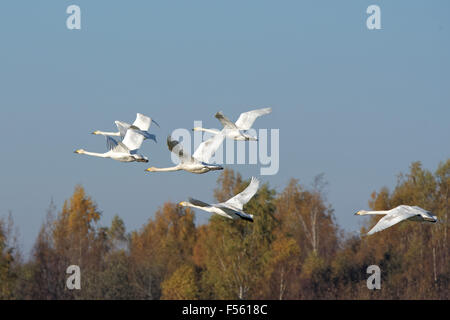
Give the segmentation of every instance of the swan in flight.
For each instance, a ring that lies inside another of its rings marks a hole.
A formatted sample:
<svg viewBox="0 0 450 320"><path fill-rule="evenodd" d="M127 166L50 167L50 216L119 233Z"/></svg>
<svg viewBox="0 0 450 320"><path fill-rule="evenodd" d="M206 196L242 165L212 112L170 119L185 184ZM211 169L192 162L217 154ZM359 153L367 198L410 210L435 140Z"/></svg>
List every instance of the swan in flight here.
<svg viewBox="0 0 450 320"><path fill-rule="evenodd" d="M75 150L75 153L104 158L110 158L122 162L148 162L148 158L136 153L141 145L143 140L143 136L140 133L133 129L128 129L122 142L119 142L109 136L106 136L108 152L104 153L99 153L89 152L82 149Z"/></svg>
<svg viewBox="0 0 450 320"><path fill-rule="evenodd" d="M172 140L170 134L167 139L167 143L169 150L178 156L180 160L179 164L173 167L165 168L158 168L152 167L145 170L149 172L168 172L184 170L192 173L201 174L211 171L218 170L223 170L223 167L213 164L209 164L208 162L213 155L220 146L225 138L223 134L218 134L201 143L192 156L184 151L179 141Z"/></svg>
<svg viewBox="0 0 450 320"><path fill-rule="evenodd" d="M385 215L366 235L370 235L388 228L402 221L407 220L419 222L427 222L436 223L438 218L430 212L419 207L414 206L401 205L393 209L382 211L368 211L362 210L357 212L355 215Z"/></svg>
<svg viewBox="0 0 450 320"><path fill-rule="evenodd" d="M144 137L144 139L149 139L157 142L155 134L150 134L148 131L152 122L156 124L159 128L159 124L149 117L139 113L137 113L136 119L133 124L129 124L125 122L119 121L114 121L118 129L118 132L105 132L97 130L91 133L97 135L112 136L116 136L124 138L128 129L134 129Z"/></svg>
<svg viewBox="0 0 450 320"><path fill-rule="evenodd" d="M243 191L234 197L225 202L216 204L208 204L201 201L190 198L188 202L180 202L179 205L182 206L196 208L208 212L220 215L233 220L237 219L241 219L253 222L253 215L249 214L243 212L243 207L256 193L259 187L259 180L254 177L252 177L251 181L248 187Z"/></svg>
<svg viewBox="0 0 450 320"><path fill-rule="evenodd" d="M231 122L221 111L216 113L215 117L221 122L224 127L222 131L228 138L241 141L257 141L257 137L254 137L246 133L245 131L250 130L256 119L261 116L272 112L272 108L264 108L246 112L241 114L236 123ZM217 134L222 132L214 129L208 129L197 127L192 130L197 131L203 131L212 133Z"/></svg>

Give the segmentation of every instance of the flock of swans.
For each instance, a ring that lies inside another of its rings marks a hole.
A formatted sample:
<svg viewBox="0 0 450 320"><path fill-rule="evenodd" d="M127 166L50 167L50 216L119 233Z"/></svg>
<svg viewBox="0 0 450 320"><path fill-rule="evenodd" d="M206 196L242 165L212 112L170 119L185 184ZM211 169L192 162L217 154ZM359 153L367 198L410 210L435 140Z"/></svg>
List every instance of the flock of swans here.
<svg viewBox="0 0 450 320"><path fill-rule="evenodd" d="M183 150L180 142L172 139L170 134L167 139L167 148L179 158L179 165L163 168L149 167L145 172L170 172L183 170L191 173L200 174L223 169L220 165L209 163L210 160L226 138L241 141L258 141L257 137L251 136L248 132L258 117L271 113L271 107L243 112L235 123L231 121L221 112L217 112L215 116L223 126L223 130L208 129L197 127L192 130L213 133L212 137L202 142L192 155ZM138 113L133 125L122 121L115 121L118 131L114 132L94 131L93 134L105 136L108 151L104 153L89 152L79 148L75 153L104 158L109 158L122 162L148 162L148 158L137 153L146 138L157 143L156 136L148 131L152 123L159 127L158 123L148 116ZM241 219L253 222L254 215L245 213L243 207L251 200L258 190L260 181L253 176L251 181L245 190L225 202L216 204L210 204L191 198L187 201L179 202L180 206L195 208L231 219ZM437 217L428 211L416 206L401 205L393 209L384 211L359 211L354 215L385 215L366 235L372 235L405 220L420 222L426 222L437 223ZM122 141L117 141L112 137L120 137Z"/></svg>
<svg viewBox="0 0 450 320"><path fill-rule="evenodd" d="M148 162L148 158L137 153L142 144L145 139L153 139L156 143L156 137L148 132L149 129L152 122L151 118L138 113L135 122L131 125L127 123L119 121L114 121L119 131L117 132L110 132L94 131L93 134L98 135L102 135L106 137L108 151L104 153L98 153L85 151L84 149L79 149L75 151L75 153L104 158L111 158L111 159L123 162ZM121 141L117 141L110 136L120 136L123 140Z"/></svg>
<svg viewBox="0 0 450 320"><path fill-rule="evenodd" d="M215 135L201 143L192 155L183 149L180 142L175 140L169 135L167 139L167 148L179 158L179 163L175 166L163 168L149 167L145 172L169 172L182 170L197 174L202 174L212 171L223 170L222 166L216 164L208 163L214 154L222 144L225 138L244 141L257 141L257 138L252 136L247 133L251 128L258 117L272 112L271 108L263 108L242 113L236 123L231 122L221 111L214 116L222 123L223 127L222 131L209 129L196 128L192 130L211 132ZM158 124L148 116L138 113L135 121L132 125L122 121L114 121L119 131L115 132L96 131L92 134L106 136L108 152L102 153L89 152L79 148L75 153L104 158L109 158L123 162L148 162L148 158L137 153L146 138L157 142L156 136L148 131L152 123ZM251 182L245 190L226 202L217 204L208 204L191 198L189 202L180 202L179 206L186 206L221 215L230 219L241 219L253 222L253 215L244 212L243 207L256 193L259 187L259 180L252 176ZM117 141L112 137L120 137L123 141Z"/></svg>

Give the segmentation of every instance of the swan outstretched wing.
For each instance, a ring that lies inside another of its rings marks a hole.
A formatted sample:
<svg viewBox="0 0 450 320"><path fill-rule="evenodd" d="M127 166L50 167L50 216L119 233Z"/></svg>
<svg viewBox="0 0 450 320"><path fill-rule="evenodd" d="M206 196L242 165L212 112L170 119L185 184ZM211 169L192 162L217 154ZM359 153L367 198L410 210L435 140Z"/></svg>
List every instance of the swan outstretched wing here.
<svg viewBox="0 0 450 320"><path fill-rule="evenodd" d="M190 203L196 206L203 207L211 207L211 205L196 199L190 198L188 199Z"/></svg>
<svg viewBox="0 0 450 320"><path fill-rule="evenodd" d="M107 148L110 152L112 150L118 145L117 141L109 136L106 136L106 140Z"/></svg>
<svg viewBox="0 0 450 320"><path fill-rule="evenodd" d="M367 234L367 235L371 235L377 232L381 231L390 227L400 222L408 219L415 216L419 215L418 213L401 207L397 207L399 208L392 209L390 213L386 215L381 219L378 222Z"/></svg>
<svg viewBox="0 0 450 320"><path fill-rule="evenodd" d="M253 125L256 119L261 116L267 114L271 113L272 109L270 108L262 108L264 109L259 109L246 112L241 114L239 118L235 123L236 127L240 129L241 130L250 130Z"/></svg>
<svg viewBox="0 0 450 320"><path fill-rule="evenodd" d="M225 204L233 207L240 210L243 210L243 206L255 195L258 190L259 186L259 181L256 177L252 177L251 181L247 188L243 191L237 195L225 202Z"/></svg>
<svg viewBox="0 0 450 320"><path fill-rule="evenodd" d="M225 135L221 132L220 132L209 139L201 143L194 153L192 158L194 158L201 162L208 162L223 142L224 141Z"/></svg>
<svg viewBox="0 0 450 320"><path fill-rule="evenodd" d="M167 143L168 149L179 157L181 162L192 162L193 160L191 156L183 150L182 146L180 142L176 140L172 140L171 136L169 135L167 139Z"/></svg>
<svg viewBox="0 0 450 320"><path fill-rule="evenodd" d="M141 146L144 140L144 136L138 131L130 127L126 132L126 133L122 142L130 151L134 152L138 150Z"/></svg>
<svg viewBox="0 0 450 320"><path fill-rule="evenodd" d="M160 125L150 117L144 115L140 113L137 113L137 116L135 122L132 124L141 130L144 131L148 131L151 125L151 123L153 123L159 127L160 127Z"/></svg>
<svg viewBox="0 0 450 320"><path fill-rule="evenodd" d="M137 113L136 119L133 124L135 126L141 130L144 131L148 131L150 127L151 123L151 118L144 115L140 113Z"/></svg>
<svg viewBox="0 0 450 320"><path fill-rule="evenodd" d="M220 110L219 112L217 112L215 116L222 124L225 129L237 129L236 125L225 116L224 115Z"/></svg>
<svg viewBox="0 0 450 320"><path fill-rule="evenodd" d="M115 123L117 127L121 137L124 138L128 129L132 126L131 125L125 122L119 121L115 121Z"/></svg>
<svg viewBox="0 0 450 320"><path fill-rule="evenodd" d="M420 207L416 206L401 205L389 211L392 214L397 214L410 213L416 215L422 215L429 216L433 216L430 212Z"/></svg>
<svg viewBox="0 0 450 320"><path fill-rule="evenodd" d="M160 126L156 121L151 118L151 123L154 123L159 129L160 127Z"/></svg>
<svg viewBox="0 0 450 320"><path fill-rule="evenodd" d="M429 211L417 206L412 206L414 207L410 207L415 210L416 210L419 215L420 213L424 216L426 216L432 218L436 218L433 214L433 213Z"/></svg>
<svg viewBox="0 0 450 320"><path fill-rule="evenodd" d="M151 134L147 132L140 131L140 132L146 139L153 140L156 144L157 142L156 135L152 134Z"/></svg>
<svg viewBox="0 0 450 320"><path fill-rule="evenodd" d="M107 148L110 152L111 151L122 153L129 153L129 149L121 142L118 142L114 139L109 136L106 136Z"/></svg>
<svg viewBox="0 0 450 320"><path fill-rule="evenodd" d="M137 126L128 124L128 123L123 122L119 121L115 121L117 127L119 131L121 137L124 138L128 129L133 129L137 131L139 133L144 136L144 138L152 140L156 142L157 142L156 136L154 134L150 134L148 131L144 131L140 130Z"/></svg>

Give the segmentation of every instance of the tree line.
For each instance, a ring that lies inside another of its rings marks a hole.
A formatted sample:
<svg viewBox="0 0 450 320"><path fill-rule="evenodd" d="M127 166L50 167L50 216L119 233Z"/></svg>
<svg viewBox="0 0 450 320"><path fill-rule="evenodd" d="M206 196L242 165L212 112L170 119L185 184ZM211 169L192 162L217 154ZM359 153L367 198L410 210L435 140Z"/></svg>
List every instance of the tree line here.
<svg viewBox="0 0 450 320"><path fill-rule="evenodd" d="M369 237L343 231L336 222L332 206L327 201L324 190L326 183L321 174L309 188L293 178L280 193L265 183L244 209L255 215L255 223L229 220L219 216L212 216L207 224L195 225L194 211L166 202L140 230L128 232L122 219L117 214L108 228L100 225L101 213L95 202L81 186L76 186L72 196L58 211L52 203L33 247L30 258L24 259L19 249L11 216L0 220L0 299L262 299L276 300L291 299L449 299L450 270L448 233L449 227L450 159L440 164L434 173L423 168L420 162L412 163L408 174L400 174L394 191L383 188L371 195L368 205L372 210L386 210L401 204L416 205L431 211L438 216L440 222L436 224L424 224L405 222ZM226 200L244 189L248 184L240 174L226 168L218 179L214 195L218 202ZM66 268L71 265L78 265L81 270L81 290L68 290ZM366 281L369 276L366 272L369 265L378 265L381 270L381 290L368 290ZM361 232L366 233L380 217L372 216L362 227Z"/></svg>

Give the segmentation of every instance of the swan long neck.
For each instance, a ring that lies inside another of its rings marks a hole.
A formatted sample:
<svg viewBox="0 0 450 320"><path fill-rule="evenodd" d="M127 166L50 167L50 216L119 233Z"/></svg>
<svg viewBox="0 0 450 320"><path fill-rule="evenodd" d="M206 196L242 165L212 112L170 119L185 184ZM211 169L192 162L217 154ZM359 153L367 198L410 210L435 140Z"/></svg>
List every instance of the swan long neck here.
<svg viewBox="0 0 450 320"><path fill-rule="evenodd" d="M154 172L172 172L181 170L182 169L178 166L174 166L174 167L161 168L157 168L153 167L148 169L147 171Z"/></svg>
<svg viewBox="0 0 450 320"><path fill-rule="evenodd" d="M357 213L359 215L384 215L389 213L389 210L372 211L368 211L362 210Z"/></svg>
<svg viewBox="0 0 450 320"><path fill-rule="evenodd" d="M105 153L99 153L84 151L83 151L79 153L91 156L99 157L104 158L108 158L109 156Z"/></svg>
<svg viewBox="0 0 450 320"><path fill-rule="evenodd" d="M212 129L208 129L200 127L198 127L193 130L195 131L202 131L211 133L215 134L219 134L221 132L218 130Z"/></svg>
<svg viewBox="0 0 450 320"><path fill-rule="evenodd" d="M100 131L96 131L93 133L97 135L112 136L120 136L120 132L106 132Z"/></svg>

